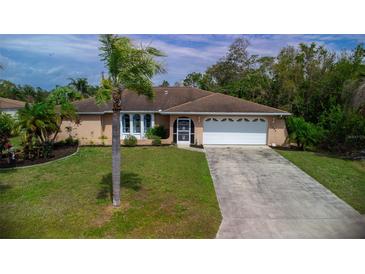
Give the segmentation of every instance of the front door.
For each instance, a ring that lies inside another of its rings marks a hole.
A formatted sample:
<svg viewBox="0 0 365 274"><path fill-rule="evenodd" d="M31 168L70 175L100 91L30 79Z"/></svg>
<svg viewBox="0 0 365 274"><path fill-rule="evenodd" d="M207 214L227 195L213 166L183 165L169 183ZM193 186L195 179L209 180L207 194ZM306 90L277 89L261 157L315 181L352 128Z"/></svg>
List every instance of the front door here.
<svg viewBox="0 0 365 274"><path fill-rule="evenodd" d="M191 120L188 118L179 118L177 121L177 144L182 144L189 145L190 143L190 138Z"/></svg>

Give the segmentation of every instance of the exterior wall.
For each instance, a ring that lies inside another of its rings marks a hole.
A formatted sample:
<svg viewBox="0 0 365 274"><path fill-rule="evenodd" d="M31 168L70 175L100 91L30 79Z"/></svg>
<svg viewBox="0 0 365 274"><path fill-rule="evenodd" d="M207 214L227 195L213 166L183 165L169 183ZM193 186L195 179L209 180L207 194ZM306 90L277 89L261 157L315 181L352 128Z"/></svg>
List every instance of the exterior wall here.
<svg viewBox="0 0 365 274"><path fill-rule="evenodd" d="M169 131L170 121L170 115L167 115L155 114L155 125L163 126L163 127Z"/></svg>
<svg viewBox="0 0 365 274"><path fill-rule="evenodd" d="M79 119L78 123L68 121L64 121L61 126L61 132L57 135L57 140L61 140L65 139L71 135L74 139L75 138L79 139L81 145L100 144L102 143L102 139L100 138L103 134L102 128L101 115L79 115ZM70 133L67 129L71 129Z"/></svg>
<svg viewBox="0 0 365 274"><path fill-rule="evenodd" d="M260 116L256 117L266 119L268 123L267 140L267 145L280 146L284 145L288 134L287 133L286 126L284 118L281 118L277 116ZM169 142L172 143L173 139L173 125L177 118L184 117L191 118L194 123L195 127L195 142L198 146L203 144L203 130L204 132L203 126L204 120L209 117L215 117L211 115L206 116L198 115L170 115L170 131ZM223 116L228 117L230 116ZM224 117L220 116L218 117Z"/></svg>
<svg viewBox="0 0 365 274"><path fill-rule="evenodd" d="M267 144L271 146L281 146L285 144L288 135L284 118L281 118L277 116L272 116L274 117L268 117L268 142Z"/></svg>
<svg viewBox="0 0 365 274"><path fill-rule="evenodd" d="M81 145L93 145L91 144L100 145L102 144L107 145L112 145L112 113L108 113L103 115L79 115L79 122L77 123L72 122L68 121L64 121L61 126L61 131L57 137L57 141L63 140L69 137L70 135L74 138L79 139ZM164 116L156 113L154 123L163 126L167 129L169 129L169 116ZM137 142L138 145L151 145L153 140L144 139L138 139ZM160 141L163 144L172 144L168 139L164 139ZM69 133L69 128L71 130Z"/></svg>
<svg viewBox="0 0 365 274"><path fill-rule="evenodd" d="M110 113L100 116L102 117L102 133L103 137L102 141L104 141L104 144L107 145L111 145L112 143L112 114Z"/></svg>
<svg viewBox="0 0 365 274"><path fill-rule="evenodd" d="M75 138L79 139L81 145L100 144L111 145L112 137L112 114L106 114L102 115L79 115L79 124L72 123L68 121L64 121L61 127L61 131L56 140L61 140L66 138L70 135ZM162 144L173 144L173 125L177 118L184 117L191 118L194 123L195 129L195 138L194 143L198 145L203 145L203 123L205 118L214 116L190 115L165 115L155 114L155 124L160 125L169 130L169 138L161 140ZM274 146L280 146L284 145L287 137L287 132L284 118L272 116L268 117L262 116L257 118L263 118L268 121L267 144ZM153 140L141 139L136 141L138 145L150 145ZM72 128L71 133L68 133L67 128L68 127Z"/></svg>

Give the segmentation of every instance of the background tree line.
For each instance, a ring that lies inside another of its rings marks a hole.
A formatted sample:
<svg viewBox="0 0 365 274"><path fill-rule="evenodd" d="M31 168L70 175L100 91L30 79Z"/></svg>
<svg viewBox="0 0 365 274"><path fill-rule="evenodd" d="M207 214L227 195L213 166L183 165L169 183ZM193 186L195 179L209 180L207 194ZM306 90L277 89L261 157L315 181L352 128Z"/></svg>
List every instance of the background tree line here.
<svg viewBox="0 0 365 274"><path fill-rule="evenodd" d="M36 103L45 101L49 95L60 87L69 88L79 93L80 98L86 98L94 96L97 90L98 90L98 86L91 85L86 78L69 78L69 83L64 86L57 86L53 89L49 91L50 90L43 89L39 87L34 87L30 85L17 85L7 80L0 80L0 97L18 100L30 103Z"/></svg>
<svg viewBox="0 0 365 274"><path fill-rule="evenodd" d="M281 49L276 57L252 55L248 53L249 40L239 38L231 44L225 56L209 67L203 73L195 72L189 73L183 81L184 85L227 94L288 111L297 117L289 118L288 127L291 139L298 143L299 147L303 148L307 145L313 145L317 144L324 148L342 151L352 149L364 148L365 142L365 123L364 119L365 109L365 66L364 62L365 50L362 44L357 45L352 51L337 53L315 43L307 44L299 44L298 47L288 46Z"/></svg>

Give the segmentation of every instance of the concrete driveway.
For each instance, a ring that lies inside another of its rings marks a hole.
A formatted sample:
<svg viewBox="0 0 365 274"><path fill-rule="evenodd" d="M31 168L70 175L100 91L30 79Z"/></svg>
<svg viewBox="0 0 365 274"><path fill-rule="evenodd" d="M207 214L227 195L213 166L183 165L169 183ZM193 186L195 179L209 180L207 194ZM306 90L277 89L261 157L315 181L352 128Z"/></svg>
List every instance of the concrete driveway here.
<svg viewBox="0 0 365 274"><path fill-rule="evenodd" d="M365 238L365 217L360 214L304 172L268 147L252 146L234 146L230 147L210 146L205 146L206 154L223 218L220 228L217 234L217 238Z"/></svg>

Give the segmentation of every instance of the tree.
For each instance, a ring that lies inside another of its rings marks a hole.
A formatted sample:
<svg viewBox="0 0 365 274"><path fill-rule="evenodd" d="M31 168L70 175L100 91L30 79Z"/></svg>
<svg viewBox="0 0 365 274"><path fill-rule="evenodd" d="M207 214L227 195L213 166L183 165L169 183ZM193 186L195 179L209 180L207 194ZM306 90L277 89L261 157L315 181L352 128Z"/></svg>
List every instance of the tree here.
<svg viewBox="0 0 365 274"><path fill-rule="evenodd" d="M43 144L51 141L51 137L57 130L57 121L55 109L52 105L45 102L38 103L32 104L27 103L23 109L18 110L18 114L17 112L19 126L22 133L27 144L31 144L35 141Z"/></svg>
<svg viewBox="0 0 365 274"><path fill-rule="evenodd" d="M247 49L249 45L249 40L242 38L238 38L231 44L227 53L225 57L221 58L217 63L208 68L206 72L213 80L217 86L222 87L236 80L255 64L257 56L249 54Z"/></svg>
<svg viewBox="0 0 365 274"><path fill-rule="evenodd" d="M9 81L5 80L1 80L0 83L0 97L30 102L39 102L44 101L47 97L49 93L47 90L44 90L40 88L39 87L35 88L29 85L16 85L13 83Z"/></svg>
<svg viewBox="0 0 365 274"><path fill-rule="evenodd" d="M68 85L74 88L80 93L82 97L86 98L94 95L95 93L95 89L93 89L93 87L89 85L88 80L85 78L79 78L73 79L75 78L69 78L70 82Z"/></svg>
<svg viewBox="0 0 365 274"><path fill-rule="evenodd" d="M6 144L10 143L9 142L9 139L11 136L15 126L15 122L11 115L6 113L0 112L0 155L5 148L6 148Z"/></svg>
<svg viewBox="0 0 365 274"><path fill-rule="evenodd" d="M52 91L45 102L34 103L32 104L27 103L23 109L18 110L18 116L19 126L27 144L31 144L34 140L42 145L48 144L52 146L60 130L62 122L67 119L73 122L76 118L76 111L71 101L77 100L80 96L76 91L68 87L58 87Z"/></svg>
<svg viewBox="0 0 365 274"><path fill-rule="evenodd" d="M323 137L323 132L321 128L311 123L307 122L301 117L293 117L295 116L287 118L287 126L289 135L288 136L289 141L296 142L298 149L304 150L308 146L315 145L319 143Z"/></svg>
<svg viewBox="0 0 365 274"><path fill-rule="evenodd" d="M56 129L53 136L52 141L53 142L55 141L60 130L63 120L75 121L77 116L75 108L71 101L79 100L82 96L77 92L75 90L68 87L58 87L54 90L53 90L47 99L47 103L51 105L52 108L56 109L55 115Z"/></svg>
<svg viewBox="0 0 365 274"><path fill-rule="evenodd" d="M106 35L101 35L99 40L101 45L99 46L101 60L103 61L108 69L108 78L102 77L100 88L97 94L97 100L99 103L107 101L112 98L113 107L112 126L112 174L113 196L113 204L116 208L120 206L120 169L121 165L120 142L120 114L122 102L122 94L125 89L133 90L140 95L145 95L149 98L153 98L153 92L152 77L156 74L164 71L163 66L154 59L165 55L162 52L152 47L136 47L129 38L110 34Z"/></svg>
<svg viewBox="0 0 365 274"><path fill-rule="evenodd" d="M202 73L194 72L190 73L189 73L183 81L183 85L189 87L200 87L203 77Z"/></svg>
<svg viewBox="0 0 365 274"><path fill-rule="evenodd" d="M163 80L162 85L161 83L160 87L169 87L170 85L168 81L167 80Z"/></svg>

